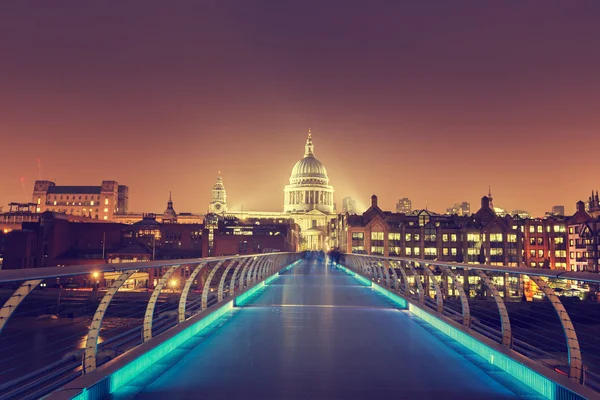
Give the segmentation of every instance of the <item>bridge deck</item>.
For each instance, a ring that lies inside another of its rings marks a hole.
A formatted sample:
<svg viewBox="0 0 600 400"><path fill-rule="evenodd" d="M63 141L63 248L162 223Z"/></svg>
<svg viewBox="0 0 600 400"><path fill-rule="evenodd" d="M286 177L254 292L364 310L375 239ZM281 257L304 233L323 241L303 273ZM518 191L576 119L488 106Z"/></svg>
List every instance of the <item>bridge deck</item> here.
<svg viewBox="0 0 600 400"><path fill-rule="evenodd" d="M443 343L403 312L393 308L384 297L358 283L350 276L315 262L304 262L280 277L246 306L230 317L228 321L155 377L147 377L144 384L134 382L115 394L113 398L162 399L301 399L430 398L461 399L484 398L502 399L518 397L472 363Z"/></svg>

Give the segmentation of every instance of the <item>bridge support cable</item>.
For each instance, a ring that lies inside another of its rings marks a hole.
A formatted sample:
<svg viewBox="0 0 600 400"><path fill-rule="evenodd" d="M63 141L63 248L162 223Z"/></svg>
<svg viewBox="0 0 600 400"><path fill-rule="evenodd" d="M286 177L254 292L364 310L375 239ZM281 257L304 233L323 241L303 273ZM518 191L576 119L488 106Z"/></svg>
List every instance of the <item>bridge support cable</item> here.
<svg viewBox="0 0 600 400"><path fill-rule="evenodd" d="M368 271L366 261L360 257L353 257L353 259L356 263L357 264L355 268L360 274L361 272L363 276L370 276L370 271Z"/></svg>
<svg viewBox="0 0 600 400"><path fill-rule="evenodd" d="M274 268L272 267L276 264L276 260L281 257L277 255L273 256L271 256L259 271L258 280L262 280L266 278L268 276L272 274L268 273Z"/></svg>
<svg viewBox="0 0 600 400"><path fill-rule="evenodd" d="M568 377L572 380L583 384L585 379L579 341L570 317L569 316L562 303L554 291L542 277L533 275L528 275L543 292L545 296L549 299L560 320L566 341L569 367Z"/></svg>
<svg viewBox="0 0 600 400"><path fill-rule="evenodd" d="M378 265L377 261L369 261L369 263L370 267L373 272L373 276L375 281L380 282L382 281L382 275Z"/></svg>
<svg viewBox="0 0 600 400"><path fill-rule="evenodd" d="M502 344L508 348L512 348L513 342L512 330L511 327L510 320L506 306L503 299L500 294L497 288L491 281L488 276L484 271L480 270L475 270L481 280L492 294L498 308L499 313L501 322L502 336Z"/></svg>
<svg viewBox="0 0 600 400"><path fill-rule="evenodd" d="M384 272L384 276L386 284L386 287L391 290L391 286L389 270L387 263L388 262L384 259L379 259L381 260L377 262L380 266L380 267Z"/></svg>
<svg viewBox="0 0 600 400"><path fill-rule="evenodd" d="M462 307L463 325L469 329L471 325L471 317L470 308L467 296L463 286L458 280L456 276L450 268L446 266L441 265L440 267L445 271L450 278L456 290L458 291ZM468 276L464 281L468 282Z"/></svg>
<svg viewBox="0 0 600 400"><path fill-rule="evenodd" d="M251 262L250 263L245 265L241 272L239 284L240 289L242 289L247 286L247 282L249 277L247 273L248 273L249 269L253 268L253 266L257 263L258 259L257 255L256 257L253 257Z"/></svg>
<svg viewBox="0 0 600 400"><path fill-rule="evenodd" d="M44 280L41 279L37 279L33 280L28 280L23 282L15 291L11 296L4 304L0 310L0 334L4 327L12 315L18 307L27 296L30 293Z"/></svg>
<svg viewBox="0 0 600 400"><path fill-rule="evenodd" d="M153 334L152 335L153 316L156 304L157 301L164 286L168 284L168 281L173 273L180 267L180 265L176 265L168 268L168 269L159 280L152 293L149 300L147 305L146 310L144 317L143 328L142 334L143 342L145 342L152 338Z"/></svg>
<svg viewBox="0 0 600 400"><path fill-rule="evenodd" d="M248 257L239 263L234 270L233 274L230 281L229 290L229 295L232 296L234 295L235 291L236 277L238 281L238 285L241 289L242 282L241 284L241 274L238 279L238 273L240 270L244 271L247 265L251 262L252 258Z"/></svg>
<svg viewBox="0 0 600 400"><path fill-rule="evenodd" d="M254 267L248 272L250 285L253 285L257 280L258 272L265 264L268 260L268 256L259 256L259 260Z"/></svg>
<svg viewBox="0 0 600 400"><path fill-rule="evenodd" d="M201 310L205 310L208 306L208 297L210 290L210 285L214 276L219 268L220 268L222 264L223 266L224 260L220 260L222 261L217 262L214 267L210 270L209 274L204 284L202 292L201 309Z"/></svg>
<svg viewBox="0 0 600 400"><path fill-rule="evenodd" d="M376 260L376 261L373 262L373 265L376 270L378 274L378 279L380 283L383 283L385 278L384 277L383 268L381 262Z"/></svg>
<svg viewBox="0 0 600 400"><path fill-rule="evenodd" d="M392 266L392 271L399 270L403 278L404 284L404 290L405 294L409 297L412 297L410 292L410 288L409 283L405 269L402 265L397 265L401 263L401 261L400 261L389 261ZM396 273L394 272L395 278L398 282L398 278ZM398 288L400 292L400 284Z"/></svg>
<svg viewBox="0 0 600 400"><path fill-rule="evenodd" d="M252 283L254 283L258 281L259 277L260 276L259 271L263 271L262 270L270 260L273 256L263 256L261 261L252 273Z"/></svg>
<svg viewBox="0 0 600 400"><path fill-rule="evenodd" d="M397 274L393 265L391 261L385 259L384 263L388 272L391 271L391 278L393 282L393 285L389 288L395 291L399 291L399 282Z"/></svg>
<svg viewBox="0 0 600 400"><path fill-rule="evenodd" d="M423 285L420 277L417 273L412 261L403 261L408 268L409 268L413 276L416 284L418 295L419 303L424 304L425 302L425 295Z"/></svg>
<svg viewBox="0 0 600 400"><path fill-rule="evenodd" d="M196 268L190 273L190 275L186 281L180 297L178 308L178 323L183 323L186 319L186 305L188 296L191 288L197 276L208 262L203 262L198 264Z"/></svg>
<svg viewBox="0 0 600 400"><path fill-rule="evenodd" d="M236 259L230 262L229 262L226 268L221 277L219 284L217 295L217 301L219 302L223 300L224 296L224 288L226 280L226 279L231 268L235 265L239 265L240 262L244 262L242 261L244 260Z"/></svg>
<svg viewBox="0 0 600 400"><path fill-rule="evenodd" d="M429 279L434 287L436 294L437 312L443 315L444 309L443 294L439 283L431 268L429 264L423 264L423 269L429 278ZM426 285L427 293L429 293L429 287L430 286Z"/></svg>
<svg viewBox="0 0 600 400"><path fill-rule="evenodd" d="M83 375L92 371L97 368L97 348L99 335L104 316L114 296L122 286L137 270L131 270L122 272L107 290L93 316L86 340L84 356L82 361L83 371Z"/></svg>

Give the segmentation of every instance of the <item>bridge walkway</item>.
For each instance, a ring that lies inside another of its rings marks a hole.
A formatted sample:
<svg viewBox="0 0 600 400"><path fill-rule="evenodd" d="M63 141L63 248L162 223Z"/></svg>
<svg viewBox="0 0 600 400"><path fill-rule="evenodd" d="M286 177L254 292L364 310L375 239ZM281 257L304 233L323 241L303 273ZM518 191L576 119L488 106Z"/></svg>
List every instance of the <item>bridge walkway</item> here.
<svg viewBox="0 0 600 400"><path fill-rule="evenodd" d="M436 334L423 321L419 322L405 311L394 308L385 297L362 285L346 273L316 261L304 261L282 275L242 307L235 310L190 342L167 357L155 369L135 379L112 395L113 399L351 399L484 399L538 398L518 384L487 367L484 361L470 356L469 352Z"/></svg>

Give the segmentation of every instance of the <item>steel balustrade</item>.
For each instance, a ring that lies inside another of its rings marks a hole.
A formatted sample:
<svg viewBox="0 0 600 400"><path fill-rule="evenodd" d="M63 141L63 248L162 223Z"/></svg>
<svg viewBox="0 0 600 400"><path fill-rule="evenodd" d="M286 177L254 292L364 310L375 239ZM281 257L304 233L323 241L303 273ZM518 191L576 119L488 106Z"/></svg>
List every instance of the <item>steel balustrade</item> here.
<svg viewBox="0 0 600 400"><path fill-rule="evenodd" d="M0 284L19 285L5 302L0 310L0 335L17 309L29 295L45 281L56 282L55 280L63 278L67 279L81 277L89 280L90 276L98 277L102 274L111 274L113 281L109 281L104 294L98 303L90 323L82 350L65 350L65 356L78 357L81 363L79 374L87 374L96 369L104 360L98 358L100 333L103 329L103 320L115 296L137 272L163 271L149 297L146 304L142 322L135 339L135 329L121 333L105 342L110 343L139 343L151 341L153 337L172 326L183 323L188 319L186 308L188 297L194 287L201 288L201 301L197 313L208 308L210 290L214 277L220 273L216 298L216 305L229 301L237 293L258 283L282 268L301 258L303 253L274 253L198 259L115 264L92 265L0 271ZM181 271L187 271L183 266L190 267L190 272L179 295L173 284L171 288L172 295L179 296L176 310L177 318L171 313L155 317L155 310L159 299L165 288L169 286L170 278ZM43 367L40 372L32 371L32 378L36 374L58 373ZM228 292L224 289L230 274ZM202 271L209 271L207 276L201 276ZM76 377L78 372L73 370L72 377ZM64 362L55 363L63 368ZM17 379L14 388L18 393ZM10 381L2 385L9 387ZM112 351L107 353L116 354L120 353ZM92 293L98 292L97 287ZM196 299L191 303L197 304Z"/></svg>
<svg viewBox="0 0 600 400"><path fill-rule="evenodd" d="M458 296L461 306L462 325L468 330L474 329L468 294L464 289L470 285L468 279L471 271L477 276L490 293L497 307L500 320L500 328L499 343L512 352L514 340L508 311L505 302L498 289L489 277L489 273L503 273L504 281L503 291L506 293L508 273L531 279L544 294L551 304L559 318L566 342L568 370L567 374L570 380L585 384L585 368L583 363L579 340L570 316L559 298L548 284L546 278L566 279L600 284L600 275L586 272L571 272L530 268L521 268L475 264L467 264L398 257L371 256L356 254L344 254L342 258L342 264L371 280L386 282L376 266L389 264L394 272L393 276L396 281L394 285L385 285L390 290L394 291L410 302L413 298L413 290L410 284L409 272L413 279L413 283L418 295L418 304L429 307L425 300L430 298L428 280L433 285L436 297L436 308L430 308L450 321L454 320L444 315L444 297L448 297L449 287L445 294L433 271L438 268L442 273L444 288L448 287L448 277ZM400 272L402 282L397 278L396 269ZM459 279L458 271L462 272L463 276ZM445 308L449 314L453 310ZM423 274L417 273L423 269Z"/></svg>

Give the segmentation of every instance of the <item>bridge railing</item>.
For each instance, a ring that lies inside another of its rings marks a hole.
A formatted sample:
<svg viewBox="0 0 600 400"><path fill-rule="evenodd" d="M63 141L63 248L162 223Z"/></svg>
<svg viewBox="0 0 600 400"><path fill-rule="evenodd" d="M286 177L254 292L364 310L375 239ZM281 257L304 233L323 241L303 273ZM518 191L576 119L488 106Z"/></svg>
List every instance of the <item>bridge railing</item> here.
<svg viewBox="0 0 600 400"><path fill-rule="evenodd" d="M72 266L0 271L0 375L0 399L37 399L107 362L211 307L218 307L301 257L301 253L272 253L266 254L132 263Z"/></svg>
<svg viewBox="0 0 600 400"><path fill-rule="evenodd" d="M503 346L509 353L513 351L534 361L548 370L565 376L578 385L583 385L600 392L600 303L598 298L600 283L600 274L558 270L455 263L420 259L346 254L342 256L342 264L447 321L452 321L468 332L475 332Z"/></svg>

